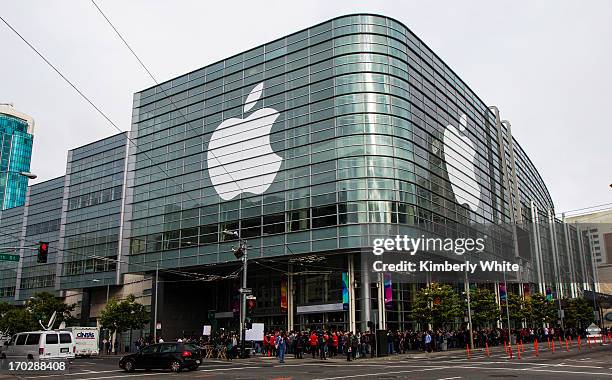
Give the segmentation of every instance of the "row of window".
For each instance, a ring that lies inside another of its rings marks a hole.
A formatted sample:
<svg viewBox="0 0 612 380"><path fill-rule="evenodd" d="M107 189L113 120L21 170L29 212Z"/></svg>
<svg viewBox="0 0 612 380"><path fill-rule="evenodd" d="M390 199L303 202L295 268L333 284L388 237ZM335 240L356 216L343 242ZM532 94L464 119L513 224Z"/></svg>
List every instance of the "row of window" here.
<svg viewBox="0 0 612 380"><path fill-rule="evenodd" d="M11 286L7 287L0 287L0 298L13 297L15 296L15 292L16 288L15 286Z"/></svg>
<svg viewBox="0 0 612 380"><path fill-rule="evenodd" d="M61 219L56 219L52 220L29 225L26 228L26 236L48 233L49 232L57 231L60 229Z"/></svg>
<svg viewBox="0 0 612 380"><path fill-rule="evenodd" d="M76 275L92 273L111 272L116 270L116 256L111 256L107 259L89 259L64 263L64 275Z"/></svg>
<svg viewBox="0 0 612 380"><path fill-rule="evenodd" d="M432 229L444 236L452 236L456 234L457 223L438 215L412 205L396 202L348 202L285 212L219 223L166 231L145 236L131 238L130 254L139 254L147 252L154 252L233 240L233 238L222 232L226 230L239 230L241 237L247 239L262 236L349 224L381 223L394 224L411 224ZM164 227L173 228L173 222L169 222Z"/></svg>
<svg viewBox="0 0 612 380"><path fill-rule="evenodd" d="M38 276L34 277L22 278L21 281L20 289L28 289L41 288L50 287L54 286L55 282L55 274L49 274L51 275Z"/></svg>
<svg viewBox="0 0 612 380"><path fill-rule="evenodd" d="M68 209L69 211L77 209L96 205L112 201L121 199L123 186L121 185L106 189L70 198L68 201Z"/></svg>

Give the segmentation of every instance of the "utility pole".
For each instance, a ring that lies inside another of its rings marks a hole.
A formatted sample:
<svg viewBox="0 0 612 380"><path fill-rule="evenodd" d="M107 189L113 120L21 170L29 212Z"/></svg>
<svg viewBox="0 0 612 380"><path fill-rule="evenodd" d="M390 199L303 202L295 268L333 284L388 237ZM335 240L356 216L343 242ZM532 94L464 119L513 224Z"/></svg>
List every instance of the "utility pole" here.
<svg viewBox="0 0 612 380"><path fill-rule="evenodd" d="M155 294L154 299L155 297L154 320L153 322L154 326L154 343L157 343L157 326L158 304L158 290L159 282L158 278L159 274L158 269L159 265L160 264L156 263L155 280Z"/></svg>
<svg viewBox="0 0 612 380"><path fill-rule="evenodd" d="M241 347L242 357L246 359L245 349L246 327L246 302L247 276L247 251L246 244L242 244L242 240L240 243L240 247L243 251L244 254L242 258L243 262L243 276L241 298Z"/></svg>
<svg viewBox="0 0 612 380"><path fill-rule="evenodd" d="M473 332L472 320L471 311L471 307L470 290L468 277L467 270L463 273L465 273L465 290L467 299L468 315L469 332L470 342L470 346L473 350L474 347Z"/></svg>
<svg viewBox="0 0 612 380"><path fill-rule="evenodd" d="M247 287L247 247L246 240L242 240L238 232L234 231L224 230L223 234L237 238L239 242L239 246L233 249L234 254L237 259L241 259L243 263L243 273L242 286L240 289L241 304L240 315L240 322L241 352L242 357L246 358L245 348L246 330L246 305L247 301L246 296L250 291Z"/></svg>

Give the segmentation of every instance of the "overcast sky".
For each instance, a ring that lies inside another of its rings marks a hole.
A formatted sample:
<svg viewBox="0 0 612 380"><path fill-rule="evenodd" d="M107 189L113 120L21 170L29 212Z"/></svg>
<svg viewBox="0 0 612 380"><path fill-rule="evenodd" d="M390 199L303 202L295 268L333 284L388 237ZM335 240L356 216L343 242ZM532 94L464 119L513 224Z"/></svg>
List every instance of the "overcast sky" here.
<svg viewBox="0 0 612 380"><path fill-rule="evenodd" d="M554 200L557 212L612 202L612 121L607 113L612 110L612 1L337 1L149 1L95 0L160 82L342 14L368 12L391 16L406 25L424 41L489 105L498 105L503 118L511 120L513 133L542 175ZM123 130L129 130L133 93L151 86L152 82L89 0L71 1L4 1L0 3L0 14L57 66ZM32 171L40 176L34 183L64 175L67 150L118 133L3 24L0 24L0 102L13 102L18 109L33 116L36 122Z"/></svg>

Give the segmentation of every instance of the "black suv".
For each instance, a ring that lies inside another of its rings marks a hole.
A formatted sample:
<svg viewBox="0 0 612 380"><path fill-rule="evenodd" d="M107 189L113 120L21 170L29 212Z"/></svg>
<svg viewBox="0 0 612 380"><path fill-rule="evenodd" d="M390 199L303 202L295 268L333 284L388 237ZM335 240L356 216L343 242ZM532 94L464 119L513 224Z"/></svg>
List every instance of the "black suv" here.
<svg viewBox="0 0 612 380"><path fill-rule="evenodd" d="M198 346L188 343L170 342L145 346L136 353L127 355L122 357L119 362L119 367L128 372L132 372L136 369L169 369L175 372L179 372L184 369L194 370L198 368L202 360L202 353Z"/></svg>

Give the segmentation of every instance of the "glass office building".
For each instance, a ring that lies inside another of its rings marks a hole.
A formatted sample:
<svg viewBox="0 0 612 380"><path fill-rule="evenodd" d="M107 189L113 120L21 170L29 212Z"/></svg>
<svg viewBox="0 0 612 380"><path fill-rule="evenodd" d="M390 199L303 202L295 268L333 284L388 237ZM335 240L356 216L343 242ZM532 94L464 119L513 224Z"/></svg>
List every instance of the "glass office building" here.
<svg viewBox="0 0 612 380"><path fill-rule="evenodd" d="M32 118L14 109L13 105L7 104L0 104L0 208L1 210L24 205L28 183L28 178L20 173L30 172L30 164L32 152L33 133L34 123Z"/></svg>
<svg viewBox="0 0 612 380"><path fill-rule="evenodd" d="M553 202L540 175L495 107L489 107L413 33L395 19L373 15L349 15L327 21L134 94L132 130L70 151L66 176L45 185L46 200L56 211L62 193L58 232L44 231L59 215L31 211L44 188L31 189L24 232L36 240L40 234L53 233L51 248L58 252L48 265L49 271L24 263L22 268L3 268L0 295L17 301L48 284L41 280L25 280L54 274L54 292L80 302L81 320L90 324L108 293L143 282L142 295L161 328L158 333L167 338L200 333L204 324L237 328L241 264L231 251L239 242L223 230L237 231L248 242L248 284L258 301L252 319L271 328L333 327L364 331L369 321L391 328L417 328L409 313L415 292L434 278L407 279L400 274L381 277L368 269L374 239L398 235L454 237L475 236L486 238L486 248L479 259L506 259L520 264L520 271L507 274L513 292L548 292L555 297L576 296L593 285L590 250L582 230L555 219ZM20 215L6 214L1 226L18 223ZM496 278L479 281L482 286L498 289ZM448 280L461 288L463 279ZM125 280L140 274L143 280Z"/></svg>
<svg viewBox="0 0 612 380"><path fill-rule="evenodd" d="M578 232L555 223L552 199L536 169L511 134L510 124L500 120L499 111L486 105L440 58L400 22L373 14L340 17L255 48L135 94L132 136L138 148L132 147L126 204L124 257L129 257L128 272L141 271L143 265L227 274L240 267L230 249L237 244L224 230L238 231L248 242L248 254L251 264L249 283L259 301L255 319L274 327L302 327L321 324L364 329L367 321L386 320L390 326L408 327L410 302L418 285L393 281L393 306L381 316L380 300L375 296L377 279L369 277L363 258L375 238L426 233L455 238L476 225L517 226L519 233L536 234L546 243L536 244L534 238L522 250L513 250L511 228L501 228L499 234L488 237L485 258L514 259L524 268L511 276L514 281L539 283L534 290L547 291L561 274L559 268L569 268L570 257L577 265L585 252L570 256L566 252L580 249L578 242L569 249L559 236L571 235L576 242ZM233 318L238 279L215 282L215 292L198 291L200 316L213 309L219 322ZM576 266L574 282L586 283L592 274L588 265ZM342 297L343 273L348 275L350 299L348 310ZM175 308L159 306L161 319L171 324ZM560 294L572 293L569 277L562 280L567 286L554 290ZM177 301L181 296L166 285L164 291Z"/></svg>

